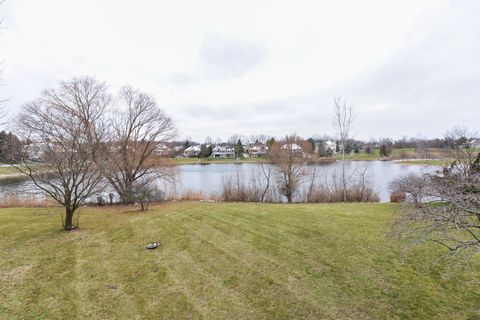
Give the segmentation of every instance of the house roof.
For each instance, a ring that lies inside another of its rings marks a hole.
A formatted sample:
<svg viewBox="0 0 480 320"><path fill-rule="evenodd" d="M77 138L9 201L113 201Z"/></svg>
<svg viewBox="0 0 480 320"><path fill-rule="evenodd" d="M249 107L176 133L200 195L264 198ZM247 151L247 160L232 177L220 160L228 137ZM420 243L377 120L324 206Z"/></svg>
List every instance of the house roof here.
<svg viewBox="0 0 480 320"><path fill-rule="evenodd" d="M191 146L185 149L184 151L186 152L199 151L201 150L200 146L196 145L192 146Z"/></svg>
<svg viewBox="0 0 480 320"><path fill-rule="evenodd" d="M303 150L300 146L294 143L288 143L284 144L281 148L283 149L298 150L298 151Z"/></svg>

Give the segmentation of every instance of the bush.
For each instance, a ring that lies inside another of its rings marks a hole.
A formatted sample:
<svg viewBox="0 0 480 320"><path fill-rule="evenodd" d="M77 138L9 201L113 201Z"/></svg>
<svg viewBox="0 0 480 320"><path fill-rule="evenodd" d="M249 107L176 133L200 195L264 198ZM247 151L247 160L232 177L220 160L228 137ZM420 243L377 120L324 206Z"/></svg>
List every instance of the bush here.
<svg viewBox="0 0 480 320"><path fill-rule="evenodd" d="M403 192L395 192L390 194L390 202L395 203L405 202L406 198L406 194Z"/></svg>

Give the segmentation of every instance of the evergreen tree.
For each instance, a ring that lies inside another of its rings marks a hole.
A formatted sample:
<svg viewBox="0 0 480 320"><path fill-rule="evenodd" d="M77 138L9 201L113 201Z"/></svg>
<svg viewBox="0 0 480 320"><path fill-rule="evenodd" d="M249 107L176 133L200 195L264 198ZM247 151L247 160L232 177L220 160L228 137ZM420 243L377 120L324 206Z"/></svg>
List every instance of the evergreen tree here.
<svg viewBox="0 0 480 320"><path fill-rule="evenodd" d="M271 138L268 140L267 140L266 144L268 148L271 148L272 146L275 142L275 140L273 136L272 138Z"/></svg>
<svg viewBox="0 0 480 320"><path fill-rule="evenodd" d="M10 132L0 131L0 161L4 162L19 161L23 146L22 144L16 135Z"/></svg>
<svg viewBox="0 0 480 320"><path fill-rule="evenodd" d="M239 138L234 148L235 150L235 155L236 157L240 157L244 152L244 149L242 143L240 139Z"/></svg>

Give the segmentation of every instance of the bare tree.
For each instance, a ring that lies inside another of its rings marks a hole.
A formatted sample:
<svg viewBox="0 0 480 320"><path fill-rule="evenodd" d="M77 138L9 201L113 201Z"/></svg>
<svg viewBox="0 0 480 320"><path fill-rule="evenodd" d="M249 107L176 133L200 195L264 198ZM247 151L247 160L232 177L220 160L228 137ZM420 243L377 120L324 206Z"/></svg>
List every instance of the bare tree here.
<svg viewBox="0 0 480 320"><path fill-rule="evenodd" d="M258 134L256 135L252 135L248 138L248 142L253 143L255 143L257 141L261 143L266 144L268 139L270 137L264 134Z"/></svg>
<svg viewBox="0 0 480 320"><path fill-rule="evenodd" d="M4 125L2 124L6 123L3 121L5 118L7 114L7 110L5 109L4 104L8 99L3 98L1 99L0 100L0 124ZM2 27L3 22L3 18L0 18L0 29L4 27ZM0 62L0 76L3 72L3 70L1 67L1 66L3 63L4 62ZM0 2L0 6L3 5L4 1L5 0L1 0ZM1 80L1 76L0 78Z"/></svg>
<svg viewBox="0 0 480 320"><path fill-rule="evenodd" d="M68 82L62 82L58 88L44 91L38 99L25 105L17 121L18 128L21 133L26 144L22 158L22 166L16 166L18 170L27 175L38 188L65 208L65 217L63 221L63 229L70 230L78 227L78 221L74 223L74 213L86 199L98 192L102 179L101 173L103 168L103 164L98 157L104 150L103 138L105 133L105 128L101 124L111 100L105 84L97 82L93 77L75 78ZM30 162L30 158L35 158L39 163Z"/></svg>
<svg viewBox="0 0 480 320"><path fill-rule="evenodd" d="M450 148L450 156L455 160L451 163L451 167L466 174L471 170L472 166L475 163L476 159L478 164L478 150L472 147L471 144L474 138L478 136L477 132L469 130L468 128L458 126L446 132L445 136L445 140Z"/></svg>
<svg viewBox="0 0 480 320"><path fill-rule="evenodd" d="M294 195L298 192L298 190L302 183L303 179L306 174L305 165L306 167L306 160L303 153L302 145L304 145L303 141L296 136L296 134L293 134L286 137L285 141L281 142L275 142L272 146L270 157L277 169L277 186L281 194L283 194L287 199L287 203L292 203Z"/></svg>
<svg viewBox="0 0 480 320"><path fill-rule="evenodd" d="M260 198L260 202L264 202L265 201L267 197L267 193L269 192L270 188L270 184L272 173L272 167L270 164L266 164L262 162L259 164L261 175L259 175L259 186L261 191Z"/></svg>
<svg viewBox="0 0 480 320"><path fill-rule="evenodd" d="M428 159L429 157L429 150L428 139L426 136L420 135L416 135L418 136L414 139L415 143L415 148L417 152L421 157L423 159Z"/></svg>
<svg viewBox="0 0 480 320"><path fill-rule="evenodd" d="M126 111L115 112L112 121L112 132L109 152L105 154L108 158L109 169L105 171L105 176L119 195L123 203L131 204L135 202L135 190L140 190L156 179L173 180L176 173L174 163L170 160L156 155L155 150L158 145L170 141L175 135L175 129L172 121L159 107L153 97L127 86L121 90L120 100Z"/></svg>
<svg viewBox="0 0 480 320"><path fill-rule="evenodd" d="M395 194L399 194L404 195L406 201L413 203L416 207L421 206L427 198L428 188L428 184L423 174L415 173L409 173L405 175L398 177L389 183L389 187L390 191Z"/></svg>
<svg viewBox="0 0 480 320"><path fill-rule="evenodd" d="M234 133L236 134L234 134L228 138L227 143L231 145L235 145L236 144L238 140L245 140L245 139L242 135L238 134Z"/></svg>
<svg viewBox="0 0 480 320"><path fill-rule="evenodd" d="M250 177L248 178L237 170L236 173L223 178L221 188L220 197L222 201L249 202L275 202L278 198L275 189L271 187L271 178L275 168L270 164L261 163L261 164L250 172Z"/></svg>
<svg viewBox="0 0 480 320"><path fill-rule="evenodd" d="M334 117L333 121L337 136L340 143L341 144L340 149L342 157L342 168L341 177L343 189L343 201L346 202L347 198L347 188L349 177L347 177L345 167L345 150L347 144L351 138L351 132L353 123L355 118L353 106L344 99L340 97L336 97L334 100Z"/></svg>
<svg viewBox="0 0 480 320"><path fill-rule="evenodd" d="M470 147L467 142L471 140L467 130L457 128L446 134L453 145L452 149L455 155L455 160L441 171L416 177L416 185L422 185L421 197L417 198L415 205L407 203L401 211L394 229L397 233L403 236L408 235L416 241L432 241L441 245L448 249L448 253L455 257L461 254L477 254L480 250L480 152ZM404 177L403 185L411 185L411 177Z"/></svg>

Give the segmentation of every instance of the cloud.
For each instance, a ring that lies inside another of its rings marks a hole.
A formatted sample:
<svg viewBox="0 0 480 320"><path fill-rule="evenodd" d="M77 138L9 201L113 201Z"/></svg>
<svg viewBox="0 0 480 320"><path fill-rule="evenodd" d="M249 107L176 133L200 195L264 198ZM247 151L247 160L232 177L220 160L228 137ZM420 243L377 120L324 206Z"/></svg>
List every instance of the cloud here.
<svg viewBox="0 0 480 320"><path fill-rule="evenodd" d="M217 80L222 80L234 77L238 77L243 75L254 68L267 58L267 53L265 48L260 45L253 42L239 39L212 34L207 34L204 39L199 51L199 55L204 74L209 78Z"/></svg>
<svg viewBox="0 0 480 320"><path fill-rule="evenodd" d="M32 1L19 0L4 2L6 30L0 36L0 58L4 59L3 96L13 97L8 106L13 114L26 102L36 97L40 92L74 76L92 75L109 84L114 92L126 82L155 95L160 105L176 122L182 135L201 140L206 136L228 137L235 132L247 135L262 133L280 136L294 131L303 136L332 132L332 100L337 95L343 95L357 107L357 127L358 137L415 135L421 133L432 136L441 134L456 123L478 128L480 92L477 87L480 82L480 22L476 16L480 9L480 2L473 0L409 0L394 2L379 0L322 2L305 0L289 1L261 1L247 0L235 3L215 0L195 1L181 0L173 2L143 1L134 5L127 1L89 0L74 3L57 0Z"/></svg>
<svg viewBox="0 0 480 320"><path fill-rule="evenodd" d="M365 135L389 135L394 136L424 134L431 136L441 136L445 130L461 123L472 128L478 127L478 119L480 119L480 92L477 88L480 81L480 42L471 40L480 38L480 22L475 14L480 8L480 3L470 2L471 6L465 7L452 5L412 26L412 30L407 40L385 60L365 70L349 81L344 87L352 100L361 106L360 112L363 116L361 123Z"/></svg>

